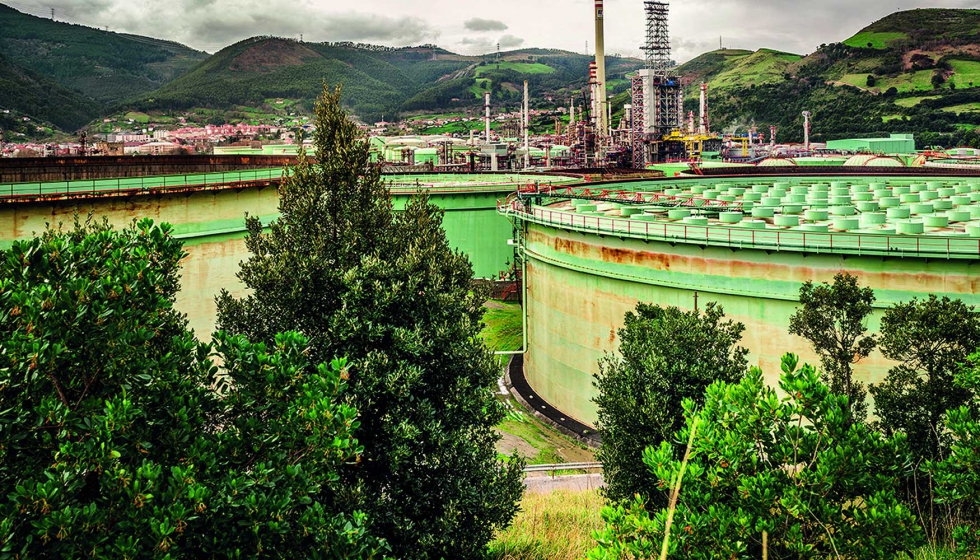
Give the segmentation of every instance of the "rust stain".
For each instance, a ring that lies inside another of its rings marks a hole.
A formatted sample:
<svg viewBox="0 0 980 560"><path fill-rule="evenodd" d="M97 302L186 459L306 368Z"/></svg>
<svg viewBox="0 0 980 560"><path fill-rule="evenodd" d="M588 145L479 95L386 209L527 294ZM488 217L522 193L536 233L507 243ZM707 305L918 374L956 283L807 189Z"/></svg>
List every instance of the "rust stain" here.
<svg viewBox="0 0 980 560"><path fill-rule="evenodd" d="M532 232L531 239L551 246L558 252L603 263L627 265L654 270L724 277L736 281L740 278L763 279L770 281L800 283L810 280L817 282L831 282L835 274L845 269L856 275L861 283L874 288L908 292L939 291L954 293L974 294L980 292L980 277L969 273L972 267L964 267L962 274L947 271L875 270L862 269L848 264L847 260L822 262L817 266L806 258L793 262L768 262L764 259L755 260L737 259L737 253L732 253L729 258L711 258L698 255L675 254L600 245L572 239L563 236Z"/></svg>

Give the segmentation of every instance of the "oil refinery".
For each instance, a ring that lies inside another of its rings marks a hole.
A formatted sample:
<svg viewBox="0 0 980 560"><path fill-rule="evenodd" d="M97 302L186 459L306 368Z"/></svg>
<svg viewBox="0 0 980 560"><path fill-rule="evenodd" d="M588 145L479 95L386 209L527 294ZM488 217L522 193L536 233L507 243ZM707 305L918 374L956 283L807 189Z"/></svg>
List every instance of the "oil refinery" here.
<svg viewBox="0 0 980 560"><path fill-rule="evenodd" d="M425 192L445 211L444 224L450 243L470 258L476 279L514 279L524 312L523 380L555 417L593 426L596 420L593 379L600 356L616 349L625 313L643 301L695 310L709 302L722 303L728 316L746 325L744 342L752 364L777 373L780 355L789 350L816 359L787 329L803 281L829 281L837 272L848 271L878 294L876 321L886 305L935 292L979 305L977 271L980 266L980 151L968 149L917 151L911 134L811 143L811 128L821 125L810 111L802 112L803 144L777 144L777 129L720 135L711 122L709 85L686 84L698 91L697 111L685 111L685 83L672 64L667 1L642 1L646 25L643 67L629 77L629 97L615 126L608 92L604 26L612 15L601 0L594 0L595 52L584 96L560 100L562 115L552 133L531 135L532 90L525 81L520 110L505 117L518 126L501 130L486 91L480 126L468 138L450 135L374 134L367 139L373 163L382 167L397 211L416 193ZM0 248L43 231L46 224L69 223L75 215L105 218L119 227L140 216L172 224L187 250L178 305L201 338L210 336L215 320L215 295L225 288L238 296L244 290L235 274L246 255L244 214L268 221L278 218L278 186L299 145L219 146L212 155L0 159ZM856 370L863 381L879 381L889 365L876 353Z"/></svg>

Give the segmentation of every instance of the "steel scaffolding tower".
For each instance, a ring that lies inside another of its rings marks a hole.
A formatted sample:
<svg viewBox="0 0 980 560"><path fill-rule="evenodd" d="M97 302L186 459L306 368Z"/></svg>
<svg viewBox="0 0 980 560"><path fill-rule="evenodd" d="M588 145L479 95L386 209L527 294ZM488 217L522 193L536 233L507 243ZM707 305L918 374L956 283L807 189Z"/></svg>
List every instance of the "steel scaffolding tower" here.
<svg viewBox="0 0 980 560"><path fill-rule="evenodd" d="M634 166L642 157L642 163L662 160L665 152L662 139L683 127L683 91L680 78L673 71L668 22L669 4L665 1L645 0L644 4L647 21L647 33L645 45L641 48L646 52L646 68L639 71L633 83L632 100L634 111L642 114L642 118L634 118L633 125Z"/></svg>
<svg viewBox="0 0 980 560"><path fill-rule="evenodd" d="M646 53L646 67L653 70L659 75L666 76L672 66L670 58L671 53L668 22L669 3L660 1L644 1L647 21L647 27L646 44L642 48Z"/></svg>

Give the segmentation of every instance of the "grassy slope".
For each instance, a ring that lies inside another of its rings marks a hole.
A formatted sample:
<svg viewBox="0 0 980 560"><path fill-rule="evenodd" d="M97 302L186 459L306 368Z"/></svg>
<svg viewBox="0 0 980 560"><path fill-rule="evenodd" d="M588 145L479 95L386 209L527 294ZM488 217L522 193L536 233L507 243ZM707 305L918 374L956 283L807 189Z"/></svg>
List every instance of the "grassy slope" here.
<svg viewBox="0 0 980 560"><path fill-rule="evenodd" d="M878 50L884 50L893 42L901 39L905 39L909 36L903 32L883 32L863 31L844 41L846 45L857 48L870 48Z"/></svg>
<svg viewBox="0 0 980 560"><path fill-rule="evenodd" d="M737 87L743 87L753 84L757 85L781 81L790 65L801 60L802 56L788 53L766 49L762 49L752 54L738 59L730 68L712 77L708 82L711 89L731 89Z"/></svg>
<svg viewBox="0 0 980 560"><path fill-rule="evenodd" d="M700 82L707 82L710 90L728 90L781 81L791 65L799 61L802 57L798 55L767 49L761 49L755 52L744 50L723 49L706 53L678 67L678 73L691 81L686 92L686 96L697 96Z"/></svg>
<svg viewBox="0 0 980 560"><path fill-rule="evenodd" d="M505 437L497 449L506 455L515 450L521 452L531 464L552 464L556 463L590 461L594 460L594 453L537 420L512 398L502 397L509 414L497 429ZM488 347L495 351L515 351L521 348L523 341L522 311L519 305L488 302L488 309L484 319L485 327L480 336L486 342Z"/></svg>
<svg viewBox="0 0 980 560"><path fill-rule="evenodd" d="M498 534L496 540L490 544L488 557L492 560L577 560L585 557L588 551L594 547L593 533L603 527L600 512L605 502L598 490L581 492L558 491L551 494L526 494L521 504L521 510L510 527Z"/></svg>
<svg viewBox="0 0 980 560"><path fill-rule="evenodd" d="M484 73L491 70L512 70L524 74L549 74L554 72L554 69L544 64L538 63L526 63L508 62L491 63L477 68L474 76L479 77Z"/></svg>
<svg viewBox="0 0 980 560"><path fill-rule="evenodd" d="M104 31L79 25L68 24L28 15L0 3L0 51L12 62L93 98L110 102L153 90L190 69L208 55L177 43Z"/></svg>

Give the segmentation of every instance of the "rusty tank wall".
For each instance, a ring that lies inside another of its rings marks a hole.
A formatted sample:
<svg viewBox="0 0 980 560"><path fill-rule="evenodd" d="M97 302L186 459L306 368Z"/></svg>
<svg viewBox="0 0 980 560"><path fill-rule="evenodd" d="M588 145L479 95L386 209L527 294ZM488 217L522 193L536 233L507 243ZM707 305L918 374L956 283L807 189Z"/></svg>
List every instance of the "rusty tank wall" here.
<svg viewBox="0 0 980 560"><path fill-rule="evenodd" d="M249 257L244 244L244 217L246 213L259 217L265 224L278 216L278 193L275 186L189 191L177 193L160 192L127 196L111 196L62 200L57 199L11 200L0 202L0 249L8 247L14 240L32 237L43 232L47 224L71 224L77 214L83 219L90 214L96 219L105 218L118 227L144 217L174 225L175 236L184 240L188 255L183 264L177 308L188 315L191 326L202 339L208 339L213 332L216 313L214 298L223 288L240 297L245 289L236 277L240 262ZM511 221L497 213L496 201L514 188L511 184L470 192L431 193L431 201L445 210L444 224L450 244L470 257L476 278L487 278L500 274L514 258L513 248L506 243L513 233ZM402 210L413 193L393 192L394 210Z"/></svg>
<svg viewBox="0 0 980 560"><path fill-rule="evenodd" d="M891 304L936 292L959 298L971 305L980 305L980 260L866 256L732 248L648 240L559 229L544 224L526 223L528 351L525 361L526 377L537 392L563 413L591 425L596 421L593 380L599 358L618 349L617 329L622 327L625 316L639 301L694 309L696 293L700 307L713 300L723 306L728 317L746 325L742 343L750 352L750 364L759 366L776 382L781 354L792 351L813 363L818 363L805 341L788 333L789 317L797 306L799 287L805 280L829 281L842 269L856 275L861 283L875 288L879 310ZM877 352L857 366L859 380L880 382L890 365ZM877 315L870 328L877 329Z"/></svg>

